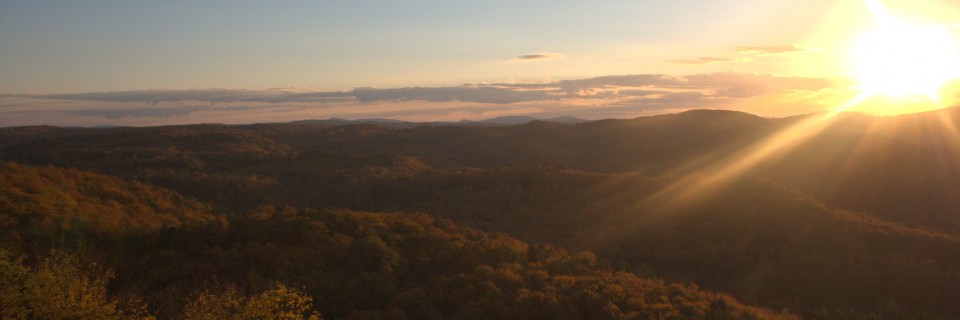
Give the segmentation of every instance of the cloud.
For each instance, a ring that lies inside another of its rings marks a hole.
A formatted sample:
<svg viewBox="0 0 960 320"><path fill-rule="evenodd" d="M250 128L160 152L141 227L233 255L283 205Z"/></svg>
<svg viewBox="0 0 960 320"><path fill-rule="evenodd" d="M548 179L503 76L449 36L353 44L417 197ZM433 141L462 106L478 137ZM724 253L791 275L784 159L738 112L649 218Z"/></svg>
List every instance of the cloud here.
<svg viewBox="0 0 960 320"><path fill-rule="evenodd" d="M393 89L357 88L352 91L354 95L360 102L387 101L400 101L419 100L435 102L456 101L478 102L485 103L506 104L526 101L547 100L554 99L547 90L517 90L513 88L505 87L466 85L455 87L413 87Z"/></svg>
<svg viewBox="0 0 960 320"><path fill-rule="evenodd" d="M470 83L457 86L385 88L359 87L349 91L312 91L287 89L243 90L212 89L200 90L160 90L50 94L17 94L0 97L0 125L49 124L69 125L92 124L149 125L206 122L245 123L269 121L288 121L328 117L361 118L394 117L424 121L449 117L480 117L495 113L509 114L522 111L554 116L569 115L592 119L618 117L700 108L735 108L776 105L781 97L791 103L804 103L805 99L845 88L830 79L797 77L738 72L721 72L677 76L661 74L616 75L542 82L500 83Z"/></svg>
<svg viewBox="0 0 960 320"><path fill-rule="evenodd" d="M709 57L701 57L696 59L689 59L669 60L667 61L673 63L689 65L697 65L710 64L724 62L740 61L742 59L731 58Z"/></svg>
<svg viewBox="0 0 960 320"><path fill-rule="evenodd" d="M140 118L146 117L149 118L169 118L179 116L185 116L200 110L199 108L144 108L142 109L96 109L80 110L65 112L69 114L100 117L108 119L120 119L129 117Z"/></svg>
<svg viewBox="0 0 960 320"><path fill-rule="evenodd" d="M18 95L22 98L95 102L139 102L154 105L160 103L188 101L213 104L223 102L306 104L310 105L409 101L448 102L453 101L498 104L507 104L546 101L595 100L599 99L610 100L657 96L670 92L683 91L694 91L717 97L748 97L771 93L780 90L801 90L814 91L836 86L831 80L818 78L790 77L762 74L734 72L723 72L682 76L654 74L619 75L536 83L475 83L446 87L421 87L387 88L360 87L350 91L231 90L221 89L197 90L159 90L81 93L69 94L32 94Z"/></svg>
<svg viewBox="0 0 960 320"><path fill-rule="evenodd" d="M557 53L543 52L538 52L536 53L532 53L519 56L514 59L520 61L542 60L553 59L562 57L562 55Z"/></svg>
<svg viewBox="0 0 960 320"><path fill-rule="evenodd" d="M639 74L637 75L622 75L604 76L592 78L569 80L563 80L555 82L555 85L563 88L568 91L578 91L587 88L603 88L626 87L643 87L666 86L674 86L679 85L684 81L679 77L657 74Z"/></svg>
<svg viewBox="0 0 960 320"><path fill-rule="evenodd" d="M805 49L798 47L794 45L781 45L779 46L739 46L735 47L736 52L742 54L746 54L761 55L805 51Z"/></svg>
<svg viewBox="0 0 960 320"><path fill-rule="evenodd" d="M701 74L687 76L685 84L690 87L708 88L713 90L715 96L743 98L776 93L776 91L790 90L815 91L835 87L836 83L830 79L802 77L789 77L766 74L760 74L733 72Z"/></svg>
<svg viewBox="0 0 960 320"><path fill-rule="evenodd" d="M196 90L155 90L133 91L99 92L64 94L27 94L19 95L19 97L62 100L111 102L145 102L153 104L161 102L201 101L214 103L223 102L258 102L277 103L300 102L336 102L353 96L348 92L311 92L287 91L279 89L259 90L213 89L198 89Z"/></svg>
<svg viewBox="0 0 960 320"><path fill-rule="evenodd" d="M29 107L47 104L62 104L62 102L22 102L18 103L6 104L0 105L0 109L18 108L23 107Z"/></svg>
<svg viewBox="0 0 960 320"><path fill-rule="evenodd" d="M821 90L839 88L832 79L783 76L737 72L720 72L679 76L656 74L621 75L532 83L477 83L454 87L417 87L392 89L359 88L353 91L359 100L368 103L380 101L428 101L438 103L469 102L484 103L488 105L465 106L456 111L465 116L476 112L494 110L506 112L514 108L535 107L544 110L541 114L557 115L564 114L593 119L617 117L633 117L646 114L701 108L735 108L747 99L771 97L787 94L801 99L805 96L816 96ZM403 112L394 114L411 117L431 107L427 107L423 110L411 113ZM444 109L444 114L451 111Z"/></svg>
<svg viewBox="0 0 960 320"><path fill-rule="evenodd" d="M625 100L621 102L606 106L604 109L613 110L650 111L670 109L685 109L711 107L716 97L700 92L673 92L660 95L648 97L639 97Z"/></svg>

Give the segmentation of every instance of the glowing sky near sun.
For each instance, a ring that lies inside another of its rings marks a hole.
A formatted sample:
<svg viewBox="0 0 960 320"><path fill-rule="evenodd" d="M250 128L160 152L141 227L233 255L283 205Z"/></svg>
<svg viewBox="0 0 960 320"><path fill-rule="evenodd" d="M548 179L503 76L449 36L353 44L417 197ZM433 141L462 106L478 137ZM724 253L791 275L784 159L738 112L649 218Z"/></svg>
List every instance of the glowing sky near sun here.
<svg viewBox="0 0 960 320"><path fill-rule="evenodd" d="M696 108L736 109L767 116L782 116L826 110L855 96L856 69L849 56L858 38L875 27L875 20L862 0L680 0L672 1L168 1L144 2L118 1L0 1L0 101L0 126L35 124L80 125L116 124L139 125L208 122L237 123L335 117L357 118L386 117L417 121L470 119L519 114L538 116L572 115L587 118L631 117ZM960 33L960 2L937 0L886 0L877 2L898 19L942 26L955 41ZM923 101L895 101L877 96L870 103L901 106L876 113L894 113L929 108ZM633 82L614 82L609 76L635 77ZM955 103L952 91L940 104ZM676 80L650 81L654 76Z"/></svg>

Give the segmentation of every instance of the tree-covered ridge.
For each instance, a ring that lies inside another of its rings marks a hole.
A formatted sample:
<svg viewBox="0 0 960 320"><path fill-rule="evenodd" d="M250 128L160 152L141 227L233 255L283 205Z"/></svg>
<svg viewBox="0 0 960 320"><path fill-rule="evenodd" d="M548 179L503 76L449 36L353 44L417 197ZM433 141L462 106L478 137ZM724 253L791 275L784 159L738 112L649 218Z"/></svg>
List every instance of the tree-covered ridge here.
<svg viewBox="0 0 960 320"><path fill-rule="evenodd" d="M75 255L56 250L41 260L33 267L26 265L22 257L11 254L0 247L0 318L14 320L41 319L46 320L71 319L148 320L157 319L136 295L120 295L109 292L109 285L114 273ZM274 288L246 298L233 293L221 294L201 293L189 303L180 318L194 320L234 320L275 319L293 320L300 319L319 320L320 316L311 310L311 298L279 284Z"/></svg>
<svg viewBox="0 0 960 320"><path fill-rule="evenodd" d="M739 301L778 310L785 308L813 319L951 319L960 317L960 307L953 302L960 294L960 249L957 239L960 222L960 144L950 144L953 132L942 115L960 119L960 108L935 114L880 118L846 114L817 136L709 192L698 190L677 198L659 197L665 189L684 191L709 174L703 167L802 119L765 119L739 113L706 111L624 120L597 121L575 125L536 123L506 127L409 127L402 129L364 125L267 124L243 126L204 125L149 128L82 129L41 127L0 129L0 159L23 163L72 167L148 183L195 198L224 216L211 225L170 225L108 245L97 239L99 260L117 271L119 283L138 283L152 306L177 314L195 288L222 285L244 297L269 290L279 280L293 288L309 288L294 278L311 278L313 269L265 263L272 255L298 255L287 244L249 248L244 240L263 235L263 227L289 228L271 219L312 219L341 209L370 212L423 212L437 221L450 221L488 232L503 232L529 243L548 243L577 252L585 249L623 270L690 283L736 297ZM80 228L60 233L52 243L72 244L92 234L80 223ZM236 265L253 266L266 271L235 275ZM136 270L153 270L154 278L134 279ZM188 279L186 287L163 282L178 278ZM315 301L328 299L311 290ZM343 258L330 264L357 263ZM193 268L179 270L180 261Z"/></svg>
<svg viewBox="0 0 960 320"><path fill-rule="evenodd" d="M7 162L0 162L0 224L6 231L20 231L5 233L1 238L6 241L28 241L37 240L57 234L61 237L58 241L76 242L89 233L99 233L120 236L130 233L141 233L159 230L163 227L173 227L203 224L216 219L208 206L175 193L144 184L77 170L52 167L29 167Z"/></svg>
<svg viewBox="0 0 960 320"><path fill-rule="evenodd" d="M569 254L550 245L531 245L502 234L492 234L467 228L423 214L281 209L264 207L230 223L227 227L216 225L195 229L181 229L146 240L146 244L117 258L118 281L148 289L147 302L160 304L182 294L176 290L192 291L215 285L214 281L243 292L257 292L277 281L299 288L312 297L319 313L329 318L372 319L700 319L726 317L731 319L788 318L792 316L744 306L727 296L703 291L692 285L671 284L639 277L631 273L615 271L603 265L593 253ZM177 310L178 306L166 305L167 310Z"/></svg>
<svg viewBox="0 0 960 320"><path fill-rule="evenodd" d="M32 127L0 129L0 159L30 164L70 167L143 181L219 204L223 202L194 195L198 192L245 199L237 194L265 194L272 200L302 187L282 180L288 175L334 175L346 178L364 169L413 160L422 168L495 168L505 166L552 166L592 172L620 173L633 172L653 176L668 174L695 174L706 167L733 160L724 158L806 118L767 119L731 111L699 110L675 114L624 120L604 120L571 125L538 122L508 127L458 126L421 126L396 129L366 124L340 125L300 123L233 126L215 125L95 129ZM960 182L960 148L954 123L960 123L960 107L928 113L885 118L848 114L839 115L813 139L792 144L791 149L758 166L748 174L761 175L814 196L832 206L882 217L907 224L953 232L960 231ZM197 183L216 188L194 188ZM242 205L256 205L245 201L235 201Z"/></svg>
<svg viewBox="0 0 960 320"><path fill-rule="evenodd" d="M97 319L172 318L213 319L230 313L240 319L258 319L268 315L288 314L292 320L320 314L332 319L444 319L448 318L507 319L733 319L790 318L794 316L746 306L727 296L700 290L694 285L673 284L612 269L588 251L572 254L548 244L530 245L505 234L483 232L423 214L315 210L262 206L230 219L213 219L206 207L169 191L77 170L4 164L0 182L6 220L14 222L3 226L6 241L0 253L0 282L4 283L0 313L13 318L57 319L74 317ZM113 203L124 204L107 216L91 214L119 206ZM118 220L115 224L102 224L103 219Z"/></svg>
<svg viewBox="0 0 960 320"><path fill-rule="evenodd" d="M690 280L712 290L729 293L748 303L793 310L812 317L823 310L848 309L924 319L924 314L960 314L952 300L960 294L960 239L956 235L903 225L864 214L832 208L803 193L782 186L768 179L742 179L698 198L681 201L682 206L667 208L645 200L684 177L652 178L637 174L601 174L540 167L518 168L435 170L420 173L370 177L339 185L341 193L331 190L342 206L375 210L391 209L430 212L488 230L504 231L528 241L555 243L565 247L588 250L638 270Z"/></svg>

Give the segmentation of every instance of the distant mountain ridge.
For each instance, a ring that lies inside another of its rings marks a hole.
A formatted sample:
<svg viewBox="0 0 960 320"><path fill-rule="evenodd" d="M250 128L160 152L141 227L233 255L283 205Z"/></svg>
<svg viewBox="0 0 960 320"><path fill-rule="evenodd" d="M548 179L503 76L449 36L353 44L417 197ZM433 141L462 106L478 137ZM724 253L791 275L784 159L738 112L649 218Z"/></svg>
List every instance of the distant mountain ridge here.
<svg viewBox="0 0 960 320"><path fill-rule="evenodd" d="M96 149L109 146L117 153L147 161L139 154L147 144L156 148L157 164L188 156L177 164L212 165L219 162L256 161L262 157L285 157L337 150L353 155L377 152L424 160L426 166L445 165L484 167L519 165L546 165L601 172L639 172L650 175L695 173L771 135L815 115L770 119L741 112L718 110L692 110L686 112L626 119L598 120L569 125L553 122L537 121L508 125L529 120L525 117L493 118L490 124L466 122L435 125L383 119L355 120L312 120L290 123L243 125L198 125L134 128L126 127L101 129L38 127L0 128L0 159L46 164L51 162L109 172L116 169L99 168L96 160L106 156ZM960 133L960 107L893 117L876 117L860 114L839 114L811 140L797 142L744 173L767 176L787 186L807 192L828 203L850 210L864 212L944 230L960 230L960 218L952 213L960 210L960 180ZM173 156L162 155L174 149L183 153ZM69 152L73 156L64 158L57 155Z"/></svg>
<svg viewBox="0 0 960 320"><path fill-rule="evenodd" d="M331 118L324 120L305 120L290 122L301 124L319 124L336 125L359 124L372 124L390 127L407 128L422 125L449 126L478 125L487 125L504 126L524 124L535 121L542 121L569 124L576 124L590 121L585 119L569 116L561 116L549 118L537 118L529 116L502 116L478 121L470 120L463 120L452 122L446 121L414 122L384 118L364 118L352 120L337 118Z"/></svg>

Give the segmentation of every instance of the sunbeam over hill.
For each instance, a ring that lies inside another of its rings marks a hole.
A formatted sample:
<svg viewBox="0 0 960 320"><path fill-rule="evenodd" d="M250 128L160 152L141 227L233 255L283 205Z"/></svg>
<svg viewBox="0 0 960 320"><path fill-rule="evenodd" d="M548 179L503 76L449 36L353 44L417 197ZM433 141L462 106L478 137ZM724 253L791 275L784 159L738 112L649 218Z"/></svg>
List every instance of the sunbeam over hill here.
<svg viewBox="0 0 960 320"><path fill-rule="evenodd" d="M415 319L749 319L960 320L960 22L960 2L943 0L438 1L77 1L0 1L0 319L318 319L394 320Z"/></svg>

